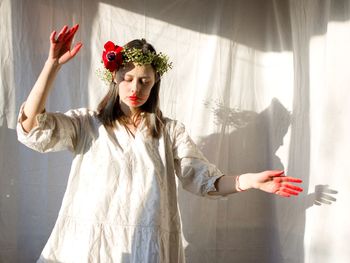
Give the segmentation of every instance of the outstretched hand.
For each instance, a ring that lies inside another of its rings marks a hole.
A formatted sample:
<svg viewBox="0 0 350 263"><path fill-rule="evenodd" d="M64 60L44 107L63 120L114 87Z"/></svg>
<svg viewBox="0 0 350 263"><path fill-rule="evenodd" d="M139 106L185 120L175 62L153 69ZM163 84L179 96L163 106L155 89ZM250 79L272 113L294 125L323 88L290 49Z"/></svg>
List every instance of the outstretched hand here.
<svg viewBox="0 0 350 263"><path fill-rule="evenodd" d="M256 188L268 193L273 193L285 197L289 197L292 195L298 195L303 189L293 184L294 183L301 183L302 181L301 179L287 176L284 175L284 171L264 171L264 172L253 174L253 179L255 187Z"/></svg>
<svg viewBox="0 0 350 263"><path fill-rule="evenodd" d="M78 23L70 29L66 25L62 28L56 39L56 31L52 31L50 38L50 48L49 57L48 59L53 61L54 62L59 65L62 65L72 59L79 51L82 46L82 43L80 42L75 45L73 49L71 49L71 46L73 38L79 27Z"/></svg>

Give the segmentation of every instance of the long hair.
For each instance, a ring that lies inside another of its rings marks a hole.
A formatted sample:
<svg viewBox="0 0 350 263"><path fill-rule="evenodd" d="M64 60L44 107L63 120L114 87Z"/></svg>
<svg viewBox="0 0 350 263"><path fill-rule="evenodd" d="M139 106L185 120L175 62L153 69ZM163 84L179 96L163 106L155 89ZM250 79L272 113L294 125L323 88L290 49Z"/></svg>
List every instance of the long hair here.
<svg viewBox="0 0 350 263"><path fill-rule="evenodd" d="M159 138L162 132L162 128L164 125L164 121L162 113L159 107L159 95L160 85L161 81L159 73L156 72L154 65L151 64L155 72L155 82L151 90L150 95L147 101L139 108L139 113L136 115L139 116L144 112L145 123L149 131L149 134L154 138ZM120 100L118 86L113 80L110 85L108 93L106 95L99 104L97 108L98 113L97 116L100 121L107 127L115 127L116 121L118 121L125 126L127 123L127 117L122 110L120 104ZM154 48L151 44L147 43L145 39L135 39L126 44L124 47L129 48L134 48L141 49L145 53L149 51L152 52L156 52Z"/></svg>

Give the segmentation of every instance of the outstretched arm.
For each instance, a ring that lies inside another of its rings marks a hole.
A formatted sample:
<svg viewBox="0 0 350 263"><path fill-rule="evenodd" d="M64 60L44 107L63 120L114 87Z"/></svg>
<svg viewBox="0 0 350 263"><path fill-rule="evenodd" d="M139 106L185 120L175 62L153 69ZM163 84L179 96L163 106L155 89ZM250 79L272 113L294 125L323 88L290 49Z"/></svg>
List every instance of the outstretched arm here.
<svg viewBox="0 0 350 263"><path fill-rule="evenodd" d="M28 132L37 125L36 120L36 116L41 113L42 113L45 108L46 100L56 76L61 66L73 58L78 52L82 46L82 42L77 44L71 50L71 44L75 34L78 29L78 25L75 26L68 30L68 26L64 26L56 38L56 31L52 31L50 38L50 49L48 58L39 76L26 101L24 109L24 116L22 120L23 129Z"/></svg>
<svg viewBox="0 0 350 263"><path fill-rule="evenodd" d="M276 194L285 197L289 197L293 195L298 195L302 191L301 187L294 185L302 182L302 180L297 178L285 176L283 171L274 170L276 171L266 171L259 173L250 173L244 174L237 176L228 176L224 175L217 180L215 185L217 190L216 192L210 192L209 195L225 195L238 192L244 191L250 189L258 189L268 193Z"/></svg>

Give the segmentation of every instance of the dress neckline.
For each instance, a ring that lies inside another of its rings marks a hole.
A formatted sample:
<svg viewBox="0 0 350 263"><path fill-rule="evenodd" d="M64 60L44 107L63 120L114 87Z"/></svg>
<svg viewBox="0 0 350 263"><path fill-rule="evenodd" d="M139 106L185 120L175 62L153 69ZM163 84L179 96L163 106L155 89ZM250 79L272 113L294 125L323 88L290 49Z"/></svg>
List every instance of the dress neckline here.
<svg viewBox="0 0 350 263"><path fill-rule="evenodd" d="M130 135L134 140L135 138L135 137L139 129L137 128L140 126L136 127L135 126L135 130L134 132L132 131L131 130L127 125L121 125L124 126L125 129L128 135Z"/></svg>
<svg viewBox="0 0 350 263"><path fill-rule="evenodd" d="M124 139L129 140L127 139L134 141L137 139L138 135L138 134L143 132L145 128L145 120L146 119L142 118L138 126L136 127L134 132L132 132L130 128L125 125L122 124L118 121L116 121L116 127L113 129L115 134L119 133L121 136L121 133L124 138Z"/></svg>

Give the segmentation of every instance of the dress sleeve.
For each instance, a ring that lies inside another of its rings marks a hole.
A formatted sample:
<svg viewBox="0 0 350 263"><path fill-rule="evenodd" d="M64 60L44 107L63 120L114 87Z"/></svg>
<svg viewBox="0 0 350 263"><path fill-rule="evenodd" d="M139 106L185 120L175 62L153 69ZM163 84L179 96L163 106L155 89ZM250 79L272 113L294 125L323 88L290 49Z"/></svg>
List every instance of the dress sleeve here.
<svg viewBox="0 0 350 263"><path fill-rule="evenodd" d="M215 181L224 174L214 165L208 161L187 133L183 124L175 122L173 130L173 153L175 165L175 171L177 176L181 182L184 189L197 195L209 197L213 198L214 197L207 192L216 191L215 185Z"/></svg>
<svg viewBox="0 0 350 263"><path fill-rule="evenodd" d="M25 103L23 103L20 109L16 130L17 130L17 136L19 141L28 147L36 151L44 153L45 152L51 152L64 150L68 150L74 152L77 145L77 138L79 138L81 131L81 118L75 109L64 113L57 112L53 113L49 113L45 111L42 113L37 115L36 118L38 125L33 128L30 132L26 132L23 128L22 123L24 116L24 107Z"/></svg>

